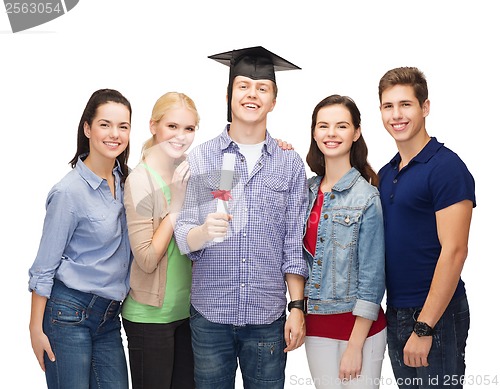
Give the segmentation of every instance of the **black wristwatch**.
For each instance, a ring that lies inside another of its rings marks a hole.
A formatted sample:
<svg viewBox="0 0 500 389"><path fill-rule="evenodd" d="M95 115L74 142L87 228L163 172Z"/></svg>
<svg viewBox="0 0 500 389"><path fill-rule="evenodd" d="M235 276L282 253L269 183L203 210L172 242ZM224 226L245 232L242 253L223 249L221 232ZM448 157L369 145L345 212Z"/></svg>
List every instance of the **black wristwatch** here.
<svg viewBox="0 0 500 389"><path fill-rule="evenodd" d="M413 331L415 332L417 336L421 337L426 336L430 336L434 334L434 329L424 322L416 321L414 325Z"/></svg>
<svg viewBox="0 0 500 389"><path fill-rule="evenodd" d="M306 309L305 300L293 300L295 301L290 301L288 305L288 310L289 312L294 308L300 309L303 313L306 313Z"/></svg>

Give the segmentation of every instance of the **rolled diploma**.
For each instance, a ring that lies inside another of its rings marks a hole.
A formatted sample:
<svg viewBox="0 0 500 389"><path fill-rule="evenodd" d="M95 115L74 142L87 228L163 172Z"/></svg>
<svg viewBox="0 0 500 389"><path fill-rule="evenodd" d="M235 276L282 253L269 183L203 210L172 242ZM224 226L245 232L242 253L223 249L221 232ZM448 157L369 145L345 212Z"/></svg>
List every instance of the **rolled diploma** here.
<svg viewBox="0 0 500 389"><path fill-rule="evenodd" d="M230 153L224 153L223 158L219 190L231 190L234 173L234 167L236 154ZM228 202L221 199L217 199L217 212L227 213L228 207ZM225 239L222 237L212 239L215 242L221 242Z"/></svg>

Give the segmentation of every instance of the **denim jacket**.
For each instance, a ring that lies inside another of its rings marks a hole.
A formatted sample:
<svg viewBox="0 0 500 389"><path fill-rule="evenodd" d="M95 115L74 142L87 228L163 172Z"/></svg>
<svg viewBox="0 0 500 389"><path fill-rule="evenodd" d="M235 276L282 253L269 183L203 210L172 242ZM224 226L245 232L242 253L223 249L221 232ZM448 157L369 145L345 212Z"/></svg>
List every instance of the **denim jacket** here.
<svg viewBox="0 0 500 389"><path fill-rule="evenodd" d="M309 267L309 276L304 293L308 298L308 314L332 314L349 312L371 320L377 320L381 302L385 291L385 251L382 209L378 189L367 182L355 168L351 168L335 185L330 192L325 193L319 221L315 255L313 256L304 247L303 251ZM308 179L309 193L308 219L317 196L322 177L316 176Z"/></svg>

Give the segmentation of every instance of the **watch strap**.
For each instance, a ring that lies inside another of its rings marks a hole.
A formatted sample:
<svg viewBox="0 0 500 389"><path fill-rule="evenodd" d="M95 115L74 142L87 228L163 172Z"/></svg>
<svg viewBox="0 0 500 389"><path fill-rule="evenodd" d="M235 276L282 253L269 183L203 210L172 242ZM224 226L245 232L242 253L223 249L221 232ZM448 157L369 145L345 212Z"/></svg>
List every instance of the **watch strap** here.
<svg viewBox="0 0 500 389"><path fill-rule="evenodd" d="M294 308L300 309L302 312L306 313L306 307L305 300L301 299L303 300L298 300L290 301L288 304L288 310L289 312Z"/></svg>

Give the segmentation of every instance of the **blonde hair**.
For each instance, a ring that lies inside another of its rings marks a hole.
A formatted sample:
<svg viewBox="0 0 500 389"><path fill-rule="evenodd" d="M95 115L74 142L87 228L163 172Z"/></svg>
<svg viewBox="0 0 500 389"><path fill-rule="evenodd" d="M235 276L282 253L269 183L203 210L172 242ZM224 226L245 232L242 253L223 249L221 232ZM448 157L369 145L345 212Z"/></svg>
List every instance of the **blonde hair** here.
<svg viewBox="0 0 500 389"><path fill-rule="evenodd" d="M158 123L168 110L178 108L185 108L193 112L196 118L196 127L198 127L200 119L195 103L191 98L183 93L175 92L167 92L158 99L153 107L151 117L151 121ZM154 136L151 136L143 145L141 154L141 159L145 159L145 154L149 148L151 148L154 144Z"/></svg>

